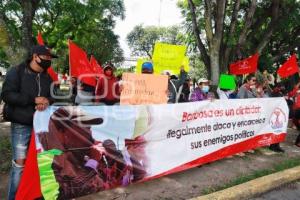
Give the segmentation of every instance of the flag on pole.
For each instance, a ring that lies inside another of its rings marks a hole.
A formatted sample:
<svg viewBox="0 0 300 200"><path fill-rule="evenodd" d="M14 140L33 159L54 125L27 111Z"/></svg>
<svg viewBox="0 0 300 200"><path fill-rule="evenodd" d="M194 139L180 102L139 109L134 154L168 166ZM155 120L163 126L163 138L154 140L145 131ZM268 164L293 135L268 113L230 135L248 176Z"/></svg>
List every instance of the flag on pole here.
<svg viewBox="0 0 300 200"><path fill-rule="evenodd" d="M54 70L51 65L47 70L47 72L53 81L58 81L58 75ZM36 38L39 45L45 45L44 42L44 40L43 40L41 32L38 32L37 38Z"/></svg>
<svg viewBox="0 0 300 200"><path fill-rule="evenodd" d="M36 199L42 196L40 184L40 178L38 165L37 160L37 153L35 139L35 134L33 133L32 132L29 147L27 155L28 155L26 160L25 167L18 188L15 199L18 200L32 199Z"/></svg>
<svg viewBox="0 0 300 200"><path fill-rule="evenodd" d="M96 75L96 76L100 74L103 74L103 70L101 66L97 61L93 55L91 55L90 60L90 65L92 70Z"/></svg>
<svg viewBox="0 0 300 200"><path fill-rule="evenodd" d="M278 70L277 72L280 76L281 78L285 78L290 76L294 74L299 72L299 66L298 66L296 54L293 54Z"/></svg>
<svg viewBox="0 0 300 200"><path fill-rule="evenodd" d="M96 86L96 79L94 75L95 74L91 67L90 63L87 56L86 52L70 40L69 41L69 60L70 70L70 74L72 77L76 77L78 78L84 83L91 86Z"/></svg>
<svg viewBox="0 0 300 200"><path fill-rule="evenodd" d="M230 65L230 74L240 75L253 73L256 72L258 63L259 55L258 53L255 54L243 60L241 60L235 63L231 64Z"/></svg>

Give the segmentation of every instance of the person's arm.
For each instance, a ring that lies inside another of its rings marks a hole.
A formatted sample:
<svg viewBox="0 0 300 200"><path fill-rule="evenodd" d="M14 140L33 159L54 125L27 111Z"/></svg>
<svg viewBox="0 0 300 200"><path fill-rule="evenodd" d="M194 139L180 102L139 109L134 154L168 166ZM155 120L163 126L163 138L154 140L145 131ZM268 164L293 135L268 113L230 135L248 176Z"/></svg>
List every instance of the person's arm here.
<svg viewBox="0 0 300 200"><path fill-rule="evenodd" d="M238 99L242 99L246 98L246 94L247 90L242 86L242 88L241 86L238 92L237 97Z"/></svg>
<svg viewBox="0 0 300 200"><path fill-rule="evenodd" d="M180 72L179 79L179 86L178 86L179 88L182 84L183 85L187 78L187 72L185 72L183 68L182 68Z"/></svg>
<svg viewBox="0 0 300 200"><path fill-rule="evenodd" d="M13 68L7 73L6 78L3 84L2 93L1 95L4 102L10 105L23 106L30 105L34 105L35 103L35 99L30 97L29 95L23 94L20 93L20 78L16 68Z"/></svg>

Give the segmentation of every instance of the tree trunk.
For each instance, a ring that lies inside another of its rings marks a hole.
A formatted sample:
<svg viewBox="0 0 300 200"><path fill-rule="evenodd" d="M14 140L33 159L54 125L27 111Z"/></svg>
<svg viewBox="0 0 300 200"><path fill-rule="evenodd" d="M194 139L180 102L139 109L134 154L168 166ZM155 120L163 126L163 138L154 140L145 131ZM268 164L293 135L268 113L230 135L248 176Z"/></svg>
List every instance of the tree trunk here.
<svg viewBox="0 0 300 200"><path fill-rule="evenodd" d="M190 10L192 17L192 23L193 29L197 44L197 46L199 50L206 69L208 74L208 77L211 77L211 71L210 58L207 53L207 51L200 37L200 31L198 27L197 19L195 11L195 6L192 0L188 0L188 2Z"/></svg>
<svg viewBox="0 0 300 200"><path fill-rule="evenodd" d="M212 46L210 52L210 58L211 72L211 76L210 78L212 82L212 85L218 85L219 81L220 71L220 58L219 49L214 46Z"/></svg>
<svg viewBox="0 0 300 200"><path fill-rule="evenodd" d="M262 51L266 46L269 42L273 33L274 29L276 28L276 24L278 24L279 12L280 0L273 0L272 5L272 17L271 22L270 22L266 31L262 38L260 43L258 45L256 51L257 52L261 54Z"/></svg>
<svg viewBox="0 0 300 200"><path fill-rule="evenodd" d="M242 30L238 40L238 44L237 44L234 52L233 53L237 54L239 59L241 59L241 57L243 57L242 53L242 49L245 44L246 40L249 30L249 29L252 25L253 21L253 17L257 6L257 0L251 0L251 3L246 15L245 16L245 24Z"/></svg>
<svg viewBox="0 0 300 200"><path fill-rule="evenodd" d="M24 0L20 1L20 5L21 3L23 17L22 22L22 44L23 48L27 51L30 51L33 45L33 39L32 30L33 20L38 4L40 0Z"/></svg>

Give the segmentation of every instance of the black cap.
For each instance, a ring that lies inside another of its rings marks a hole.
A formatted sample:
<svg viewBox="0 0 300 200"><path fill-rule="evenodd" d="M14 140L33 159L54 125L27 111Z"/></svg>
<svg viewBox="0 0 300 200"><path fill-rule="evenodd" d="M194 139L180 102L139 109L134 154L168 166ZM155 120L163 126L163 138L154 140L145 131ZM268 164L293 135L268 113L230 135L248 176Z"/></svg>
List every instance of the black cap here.
<svg viewBox="0 0 300 200"><path fill-rule="evenodd" d="M54 54L52 54L50 48L46 47L48 46L42 45L37 45L33 47L32 50L32 54L36 54L41 55L51 56L53 58L58 58L58 56Z"/></svg>

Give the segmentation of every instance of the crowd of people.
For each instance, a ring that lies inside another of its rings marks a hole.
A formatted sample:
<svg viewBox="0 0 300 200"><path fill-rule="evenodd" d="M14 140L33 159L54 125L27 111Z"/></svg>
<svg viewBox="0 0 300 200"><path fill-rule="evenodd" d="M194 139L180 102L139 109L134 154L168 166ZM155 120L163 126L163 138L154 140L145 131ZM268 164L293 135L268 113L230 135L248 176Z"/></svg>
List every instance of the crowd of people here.
<svg viewBox="0 0 300 200"><path fill-rule="evenodd" d="M52 82L50 77L47 73L47 69L51 66L51 59L58 57L53 55L47 47L42 45L38 45L33 48L31 53L27 60L18 66L12 68L7 74L2 89L1 98L5 102L4 111L4 115L5 119L11 122L12 150L13 155L9 189L9 199L14 199L15 195L24 166L33 124L33 115L36 110L40 111L44 110L55 101L51 95L50 88ZM243 83L236 82L238 87L233 90L213 87L208 79L202 77L197 81L192 80L188 75L186 71L181 66L179 76L171 75L168 71L163 74L168 76L168 88L167 86L168 103L176 103L193 102L220 99L236 99L257 98L280 97L285 97L290 109L290 117L293 121L295 126L300 130L300 82L289 90L280 82L275 84L271 74L263 73L263 77L262 81L258 81L255 74L250 74L246 76ZM103 75L98 77L96 86L92 86L78 80L74 77L71 78L72 92L73 96L71 99L75 105L118 105L120 102L120 95L122 92L122 80L115 76L115 68L112 64L108 64L103 67ZM142 64L142 74L154 74L154 65L150 62L146 62ZM269 149L278 152L283 152L284 150L280 148L279 144L272 144ZM88 166L92 166L91 161L89 157L85 157ZM300 148L300 134L295 143Z"/></svg>

